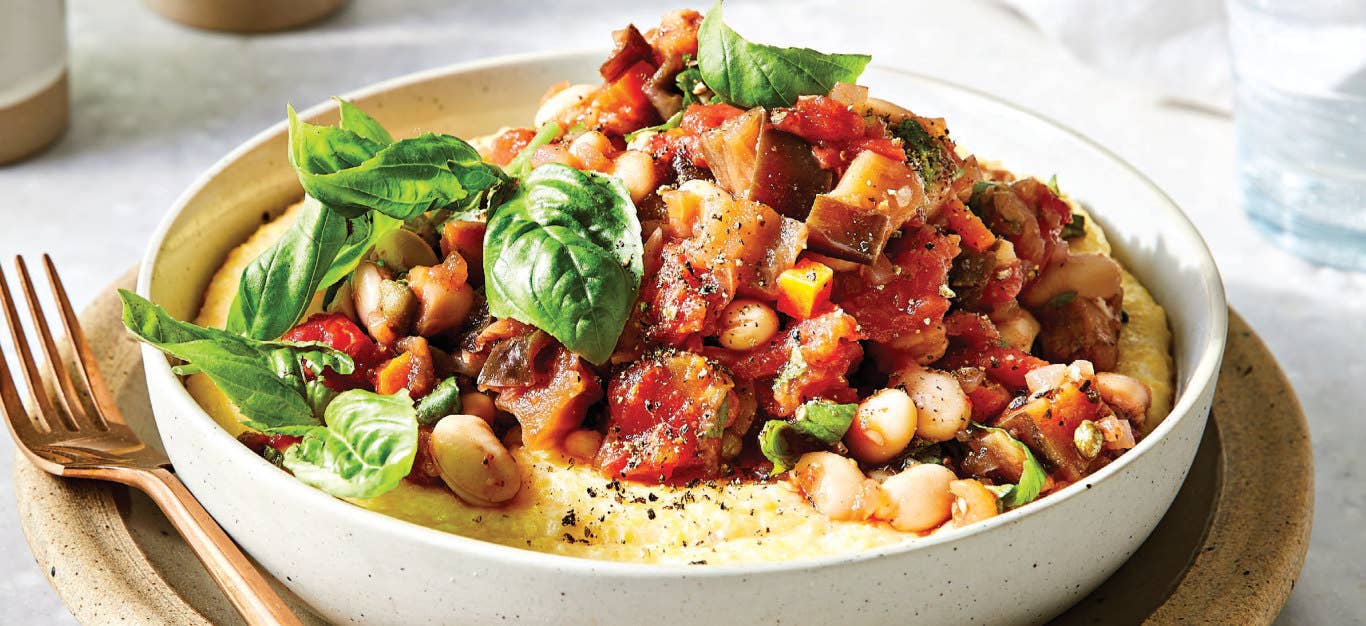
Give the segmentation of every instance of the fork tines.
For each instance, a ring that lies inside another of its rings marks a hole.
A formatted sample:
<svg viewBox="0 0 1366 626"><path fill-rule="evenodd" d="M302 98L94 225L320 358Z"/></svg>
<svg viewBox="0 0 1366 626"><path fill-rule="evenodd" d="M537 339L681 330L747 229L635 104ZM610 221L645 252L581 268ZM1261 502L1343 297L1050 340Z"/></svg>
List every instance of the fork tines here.
<svg viewBox="0 0 1366 626"><path fill-rule="evenodd" d="M23 257L15 257L15 269L30 315L30 324L36 334L44 356L44 365L54 392L50 394L29 343L4 272L0 270L0 301L27 388L32 412L26 411L11 373L6 355L0 354L0 405L8 421L21 439L25 429L51 434L56 428L77 433L85 430L108 431L107 416L114 420L117 414L97 367L94 355L81 330L67 295L50 257L44 253L43 261L67 344L79 373L80 386L72 376L55 339Z"/></svg>

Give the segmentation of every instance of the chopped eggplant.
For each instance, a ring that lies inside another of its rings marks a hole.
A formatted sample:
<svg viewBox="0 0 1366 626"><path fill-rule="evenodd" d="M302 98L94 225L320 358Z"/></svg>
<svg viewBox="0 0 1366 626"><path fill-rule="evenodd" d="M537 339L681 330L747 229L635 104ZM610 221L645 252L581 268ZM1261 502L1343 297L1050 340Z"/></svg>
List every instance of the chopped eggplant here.
<svg viewBox="0 0 1366 626"><path fill-rule="evenodd" d="M537 330L527 334L498 340L493 346L488 357L479 373L478 382L481 388L502 388L531 386L547 374L549 367L540 357L543 353L553 356L553 351L548 350L554 343L549 335L543 331Z"/></svg>
<svg viewBox="0 0 1366 626"><path fill-rule="evenodd" d="M733 195L738 195L748 190L753 181L759 136L766 116L765 110L759 106L729 120L714 129L702 133L700 143L704 157L718 184Z"/></svg>
<svg viewBox="0 0 1366 626"><path fill-rule="evenodd" d="M818 195L805 222L809 231L808 244L812 250L839 259L870 265L882 252L892 231L887 214L867 210L838 200L828 195Z"/></svg>
<svg viewBox="0 0 1366 626"><path fill-rule="evenodd" d="M811 211L816 196L830 190L833 175L830 171L821 168L812 151L810 144L795 135L766 126L759 134L754 171L750 188L749 198L772 207L780 213L794 219L805 220Z"/></svg>
<svg viewBox="0 0 1366 626"><path fill-rule="evenodd" d="M600 75L609 83L615 80L638 62L642 61L653 62L653 49L634 25L629 25L625 28L617 31L613 34L616 45L613 51L606 61L600 66Z"/></svg>

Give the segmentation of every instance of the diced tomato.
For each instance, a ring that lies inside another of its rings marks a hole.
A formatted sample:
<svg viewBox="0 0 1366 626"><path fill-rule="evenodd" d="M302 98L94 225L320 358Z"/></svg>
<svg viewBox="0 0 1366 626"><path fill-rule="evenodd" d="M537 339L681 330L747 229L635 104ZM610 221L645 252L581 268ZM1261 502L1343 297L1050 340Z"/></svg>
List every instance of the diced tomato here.
<svg viewBox="0 0 1366 626"><path fill-rule="evenodd" d="M1012 397L1011 393L1001 384L993 380L985 380L972 391L967 394L972 407L972 421L980 423L989 423L1006 408Z"/></svg>
<svg viewBox="0 0 1366 626"><path fill-rule="evenodd" d="M599 129L609 135L623 136L635 130L658 122L658 114L643 90L647 81L654 72L656 68L643 60L636 63L597 93L594 100L593 109L597 111Z"/></svg>
<svg viewBox="0 0 1366 626"><path fill-rule="evenodd" d="M492 141L488 153L482 155L485 160L496 165L505 166L531 142L535 135L536 130L528 128L511 128L499 133Z"/></svg>
<svg viewBox="0 0 1366 626"><path fill-rule="evenodd" d="M379 362L384 356L383 350L371 339L349 318L340 313L320 313L312 316L283 335L281 340L300 342L320 342L344 353L351 357L355 364L354 373L347 375L339 374L329 368L322 376L323 383L336 391L368 387L369 369Z"/></svg>
<svg viewBox="0 0 1366 626"><path fill-rule="evenodd" d="M611 379L608 389L609 423L606 436L595 461L598 467L611 475L634 480L667 483L680 483L695 479L715 478L720 474L721 435L734 417L728 405L736 401L732 381L725 373L713 367L701 356L688 352L655 353L635 362Z"/></svg>
<svg viewBox="0 0 1366 626"><path fill-rule="evenodd" d="M939 327L950 304L946 296L948 275L953 259L959 254L958 236L940 233L932 225L904 232L902 237L889 243L889 257L898 272L882 286L862 281L842 283L833 300L856 318L865 337L876 342L892 344L917 344L917 336L943 329Z"/></svg>
<svg viewBox="0 0 1366 626"><path fill-rule="evenodd" d="M646 40L650 43L655 53L656 61L662 63L671 58L681 59L684 55L696 56L698 49L698 32L703 16L695 10L686 9L672 11L664 15L658 28L649 30L645 35Z"/></svg>
<svg viewBox="0 0 1366 626"><path fill-rule="evenodd" d="M700 147L700 134L718 127L727 120L743 114L743 110L727 104L693 104L684 110L679 126L664 132L654 134L649 140L646 149L657 163L667 164L673 162L676 156L680 156L696 167L705 169L708 165Z"/></svg>
<svg viewBox="0 0 1366 626"><path fill-rule="evenodd" d="M1048 362L1015 348L998 344L991 344L977 348L965 345L952 347L939 363L939 366L948 369L966 366L982 368L990 378L1015 391L1020 391L1026 388L1025 375L1032 370L1048 365Z"/></svg>
<svg viewBox="0 0 1366 626"><path fill-rule="evenodd" d="M697 134L717 128L726 121L743 114L744 110L728 104L717 103L715 104L692 104L685 110L680 122L679 128Z"/></svg>
<svg viewBox="0 0 1366 626"><path fill-rule="evenodd" d="M722 310L732 297L731 289L734 285L725 285L706 266L692 260L683 248L682 242L676 241L665 245L659 270L653 277L647 277L642 286L638 307L633 311L633 317L638 319L643 336L650 342L672 347L689 347L703 336L709 334Z"/></svg>
<svg viewBox="0 0 1366 626"><path fill-rule="evenodd" d="M836 309L812 318L796 322L761 346L743 353L710 347L705 354L727 366L740 381L763 381L755 385L760 401L769 413L779 416L791 415L801 403L814 398L824 398L844 402L856 399L856 392L848 385L847 374L863 356L858 323L842 310ZM793 358L798 351L801 358Z"/></svg>
<svg viewBox="0 0 1366 626"><path fill-rule="evenodd" d="M374 369L374 386L376 393L387 395L406 390L413 399L425 397L436 383L434 363L430 348L425 338L419 337L408 337L398 342L397 347L401 353Z"/></svg>
<svg viewBox="0 0 1366 626"><path fill-rule="evenodd" d="M486 228L486 223L477 221L449 220L443 224L441 234L440 245L443 256L448 256L453 252L458 252L467 262L470 274L482 278L483 241Z"/></svg>
<svg viewBox="0 0 1366 626"><path fill-rule="evenodd" d="M848 106L834 99L824 96L807 96L799 98L795 106L774 108L771 112L770 119L775 128L798 136L810 141L848 142L863 138L865 129L863 118Z"/></svg>
<svg viewBox="0 0 1366 626"><path fill-rule="evenodd" d="M976 215L970 212L964 204L955 197L943 204L942 214L950 231L958 234L964 247L977 252L981 252L986 250L996 243L996 237Z"/></svg>

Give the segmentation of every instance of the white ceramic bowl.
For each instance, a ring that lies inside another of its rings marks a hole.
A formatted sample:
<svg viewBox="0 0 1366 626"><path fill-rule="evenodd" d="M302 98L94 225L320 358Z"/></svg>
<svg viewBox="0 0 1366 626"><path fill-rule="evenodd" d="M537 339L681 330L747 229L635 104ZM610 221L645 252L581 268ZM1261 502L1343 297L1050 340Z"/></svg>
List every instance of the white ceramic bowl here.
<svg viewBox="0 0 1366 626"><path fill-rule="evenodd" d="M946 117L958 143L1026 174L1059 174L1070 193L1092 207L1123 260L1166 307L1175 336L1178 394L1173 413L1140 445L1098 473L1041 501L965 529L898 546L834 557L747 566L667 566L604 562L530 552L431 530L360 509L301 484L238 444L194 402L159 352L144 347L146 372L160 435L180 477L242 547L321 614L336 622L479 624L496 622L629 624L740 623L1040 622L1062 611L1098 585L1139 546L1168 507L1188 470L1207 418L1225 340L1226 308L1220 279L1205 244L1179 209L1146 178L1102 148L1075 133L991 97L943 82L884 68L871 68L863 78L875 94L927 115ZM151 240L137 289L181 319L193 316L210 277L230 249L302 192L286 161L286 127L283 121L239 147L210 169L182 196ZM431 129L471 137L507 124L526 124L546 86L560 80L595 81L600 52L503 59L423 72L349 94L400 137ZM328 123L335 121L335 108L325 103L304 115Z"/></svg>

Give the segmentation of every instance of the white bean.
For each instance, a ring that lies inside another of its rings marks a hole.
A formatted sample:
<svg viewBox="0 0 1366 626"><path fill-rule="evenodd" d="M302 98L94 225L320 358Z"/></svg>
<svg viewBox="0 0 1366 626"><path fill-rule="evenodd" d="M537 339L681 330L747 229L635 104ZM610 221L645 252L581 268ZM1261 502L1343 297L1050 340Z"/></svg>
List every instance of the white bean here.
<svg viewBox="0 0 1366 626"><path fill-rule="evenodd" d="M476 391L470 391L460 394L462 410L467 414L476 416L491 424L494 420L496 416L496 409L494 401L486 394Z"/></svg>
<svg viewBox="0 0 1366 626"><path fill-rule="evenodd" d="M992 319L1001 335L1002 340L1012 347L1026 352L1030 350L1041 329L1041 325L1034 316L1023 308L1015 307L1011 314L999 319L994 315Z"/></svg>
<svg viewBox="0 0 1366 626"><path fill-rule="evenodd" d="M956 527L960 527L996 516L999 512L996 496L981 483L973 479L953 480L948 487L955 498L952 507L952 519Z"/></svg>
<svg viewBox="0 0 1366 626"><path fill-rule="evenodd" d="M866 463L875 465L885 463L900 454L914 437L917 426L917 410L909 395L901 389L887 388L874 393L860 404L848 431L844 438L844 443L854 457Z"/></svg>
<svg viewBox="0 0 1366 626"><path fill-rule="evenodd" d="M645 152L634 150L626 150L615 157L611 173L620 179L630 194L633 201L638 203L658 187L659 182L656 172L653 159Z"/></svg>
<svg viewBox="0 0 1366 626"><path fill-rule="evenodd" d="M595 84L578 84L569 86L546 99L540 106L534 118L534 124L537 128L548 122L555 121L568 109L578 104L598 88Z"/></svg>
<svg viewBox="0 0 1366 626"><path fill-rule="evenodd" d="M474 506L493 506L511 500L521 488L521 477L516 461L494 434L488 423L476 416L460 414L445 416L434 426L430 441L432 454L444 482L461 499Z"/></svg>
<svg viewBox="0 0 1366 626"><path fill-rule="evenodd" d="M401 228L390 233L377 243L372 252L372 257L382 262L385 267L400 273L415 267L436 265L440 261L431 245L414 232Z"/></svg>
<svg viewBox="0 0 1366 626"><path fill-rule="evenodd" d="M932 442L945 441L953 438L957 432L966 427L971 415L971 405L967 395L954 377L944 372L912 365L896 373L892 382L904 389L916 406L918 419L917 433L921 438Z"/></svg>
<svg viewBox="0 0 1366 626"><path fill-rule="evenodd" d="M1095 375L1095 383L1097 391L1103 400L1114 409L1140 426L1145 421L1147 412L1151 404L1151 393L1147 385L1136 379L1125 375L1109 372L1102 372Z"/></svg>
<svg viewBox="0 0 1366 626"><path fill-rule="evenodd" d="M887 479L881 486L891 503L888 519L895 529L910 532L922 532L930 530L950 519L954 498L949 489L950 483L957 478L952 471L941 465L929 463L914 466Z"/></svg>
<svg viewBox="0 0 1366 626"><path fill-rule="evenodd" d="M885 497L877 482L865 477L855 461L832 452L821 451L808 453L802 456L790 472L789 477L810 503L822 514L833 520L866 520L887 507Z"/></svg>
<svg viewBox="0 0 1366 626"><path fill-rule="evenodd" d="M562 446L568 455L580 459L591 459L596 456L601 445L603 437L597 431L586 429L577 429L566 435Z"/></svg>
<svg viewBox="0 0 1366 626"><path fill-rule="evenodd" d="M720 344L727 349L736 350L748 350L754 348L767 341L776 333L779 321L777 315L770 306L756 300L741 298L733 301L723 309L719 318L717 337Z"/></svg>

